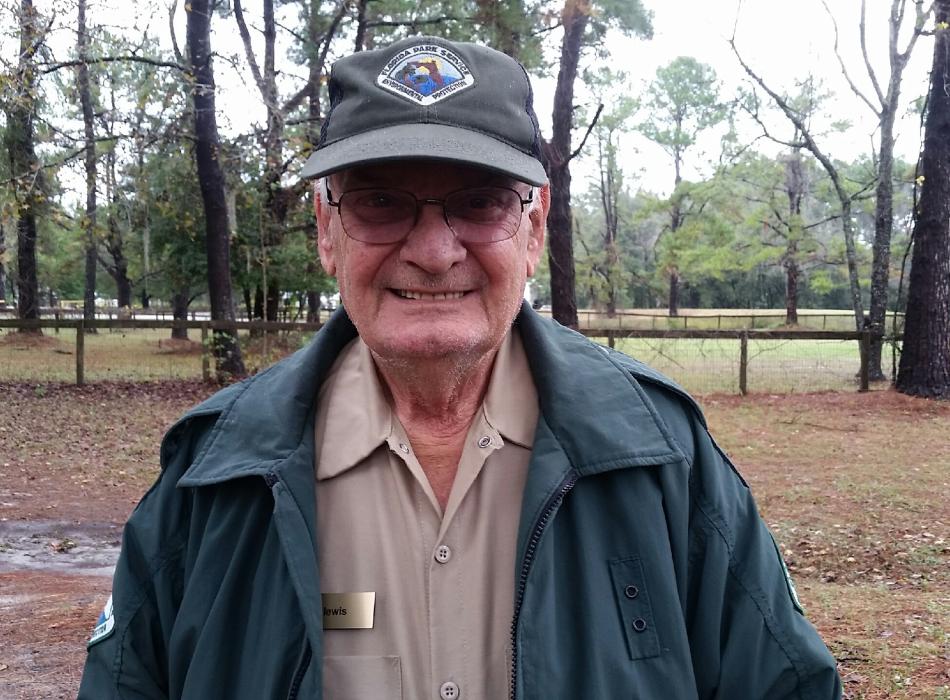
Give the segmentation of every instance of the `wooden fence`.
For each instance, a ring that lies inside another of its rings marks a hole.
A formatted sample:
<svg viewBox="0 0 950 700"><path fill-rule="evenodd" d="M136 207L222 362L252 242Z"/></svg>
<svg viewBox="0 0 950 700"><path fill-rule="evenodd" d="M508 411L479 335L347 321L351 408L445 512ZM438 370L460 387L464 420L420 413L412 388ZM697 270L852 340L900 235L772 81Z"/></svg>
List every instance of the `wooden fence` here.
<svg viewBox="0 0 950 700"><path fill-rule="evenodd" d="M737 309L733 310L682 308L679 316L669 317L665 309L620 309L611 317L604 312L591 309L578 309L578 319L580 327L624 330L639 329L662 330L742 330L774 329L785 325L785 311L772 309ZM848 331L855 327L853 312L849 310L801 309L798 313L799 326L804 329L839 331ZM139 308L124 309L101 307L96 310L97 320L144 320L173 321L171 308L154 306L147 309ZM39 317L56 321L82 319L83 309L65 306L41 307ZM305 314L297 305L282 305L277 311L277 322L297 323ZM188 320L197 322L211 320L208 307L193 306L188 310ZM16 307L0 307L0 319L15 319ZM892 328L895 312L887 312L886 327ZM238 321L250 321L238 306L236 312ZM545 306L538 312L550 317L550 310ZM903 313L896 315L900 326L903 321ZM332 311L322 309L321 315L328 316Z"/></svg>
<svg viewBox="0 0 950 700"><path fill-rule="evenodd" d="M860 391L869 391L868 352L872 338L872 332L800 330L706 330L614 329L582 328L581 332L591 338L605 340L607 345L614 347L620 339L670 339L739 341L738 374L738 389L743 396L748 392L749 358L749 341L798 341L811 340L856 342L859 348L860 366L858 373ZM77 385L85 384L86 345L86 328L114 331L142 329L162 330L183 329L195 329L200 331L202 376L206 381L212 378L212 359L208 340L210 332L216 329L241 331L274 332L310 332L318 330L322 324L316 323L246 322L129 320L25 320L0 319L0 329L67 329L75 331L75 381Z"/></svg>

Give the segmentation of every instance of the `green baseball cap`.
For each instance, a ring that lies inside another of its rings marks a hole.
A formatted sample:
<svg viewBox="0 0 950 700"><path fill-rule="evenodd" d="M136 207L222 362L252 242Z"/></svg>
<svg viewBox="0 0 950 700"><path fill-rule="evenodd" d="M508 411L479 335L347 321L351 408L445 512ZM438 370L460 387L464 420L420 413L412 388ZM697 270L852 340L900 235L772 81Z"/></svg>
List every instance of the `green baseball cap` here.
<svg viewBox="0 0 950 700"><path fill-rule="evenodd" d="M449 41L438 37L418 36L404 39L385 48L355 53L333 63L329 83L330 107L322 126L319 142L299 175L303 178L314 178L352 167L389 161L419 159L447 161L483 167L533 185L541 185L548 181L541 161L541 137L534 109L530 82L523 66L507 55L482 45Z"/></svg>

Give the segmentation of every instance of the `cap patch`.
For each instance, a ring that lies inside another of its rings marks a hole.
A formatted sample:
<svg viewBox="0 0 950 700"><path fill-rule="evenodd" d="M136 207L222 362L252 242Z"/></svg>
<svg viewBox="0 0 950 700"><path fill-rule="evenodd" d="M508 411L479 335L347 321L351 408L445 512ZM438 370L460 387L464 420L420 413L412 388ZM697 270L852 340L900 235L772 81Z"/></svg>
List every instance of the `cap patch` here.
<svg viewBox="0 0 950 700"><path fill-rule="evenodd" d="M471 72L458 55L446 48L431 44L419 44L401 51L391 58L377 77L377 85L422 106L428 106L475 84L475 79Z"/></svg>

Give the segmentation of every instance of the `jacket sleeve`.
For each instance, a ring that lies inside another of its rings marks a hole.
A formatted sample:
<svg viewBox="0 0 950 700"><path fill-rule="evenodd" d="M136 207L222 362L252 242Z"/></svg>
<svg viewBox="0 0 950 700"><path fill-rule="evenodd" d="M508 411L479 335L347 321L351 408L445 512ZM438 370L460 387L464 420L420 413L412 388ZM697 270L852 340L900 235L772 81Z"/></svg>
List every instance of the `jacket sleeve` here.
<svg viewBox="0 0 950 700"><path fill-rule="evenodd" d="M183 557L188 529L189 503L187 491L175 487L201 440L192 430L173 429L165 441L171 455L158 479L134 510L123 531L122 546L113 579L112 595L88 644L87 656L77 700L163 700L169 697L168 647L183 589Z"/></svg>
<svg viewBox="0 0 950 700"><path fill-rule="evenodd" d="M700 698L742 698L769 700L832 700L842 697L842 688L835 660L812 625L805 618L792 582L773 537L760 516L748 486L710 436L697 409L686 407L688 432L674 431L691 460L689 534L686 616L692 656Z"/></svg>

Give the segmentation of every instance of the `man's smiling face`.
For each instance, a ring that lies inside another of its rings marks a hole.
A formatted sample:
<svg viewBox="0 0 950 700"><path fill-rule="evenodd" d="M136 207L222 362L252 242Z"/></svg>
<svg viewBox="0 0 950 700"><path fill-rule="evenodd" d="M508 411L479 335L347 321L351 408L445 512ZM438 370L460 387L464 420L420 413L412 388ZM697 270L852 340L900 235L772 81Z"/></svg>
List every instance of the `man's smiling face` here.
<svg viewBox="0 0 950 700"><path fill-rule="evenodd" d="M455 356L474 362L498 348L520 307L526 279L533 274L541 254L548 198L546 186L535 204L526 209L516 233L506 240L475 244L460 242L445 221L441 205L422 205L417 222L405 239L396 243L374 244L354 240L345 233L338 208L330 207L321 197L316 199L320 258L326 270L337 278L344 307L367 345L378 355L392 361L414 361ZM493 185L512 188L526 199L531 187L479 168L429 161L404 161L351 169L331 176L329 183L334 200L353 189L369 187L396 188L413 193L420 199L438 199L463 188Z"/></svg>

